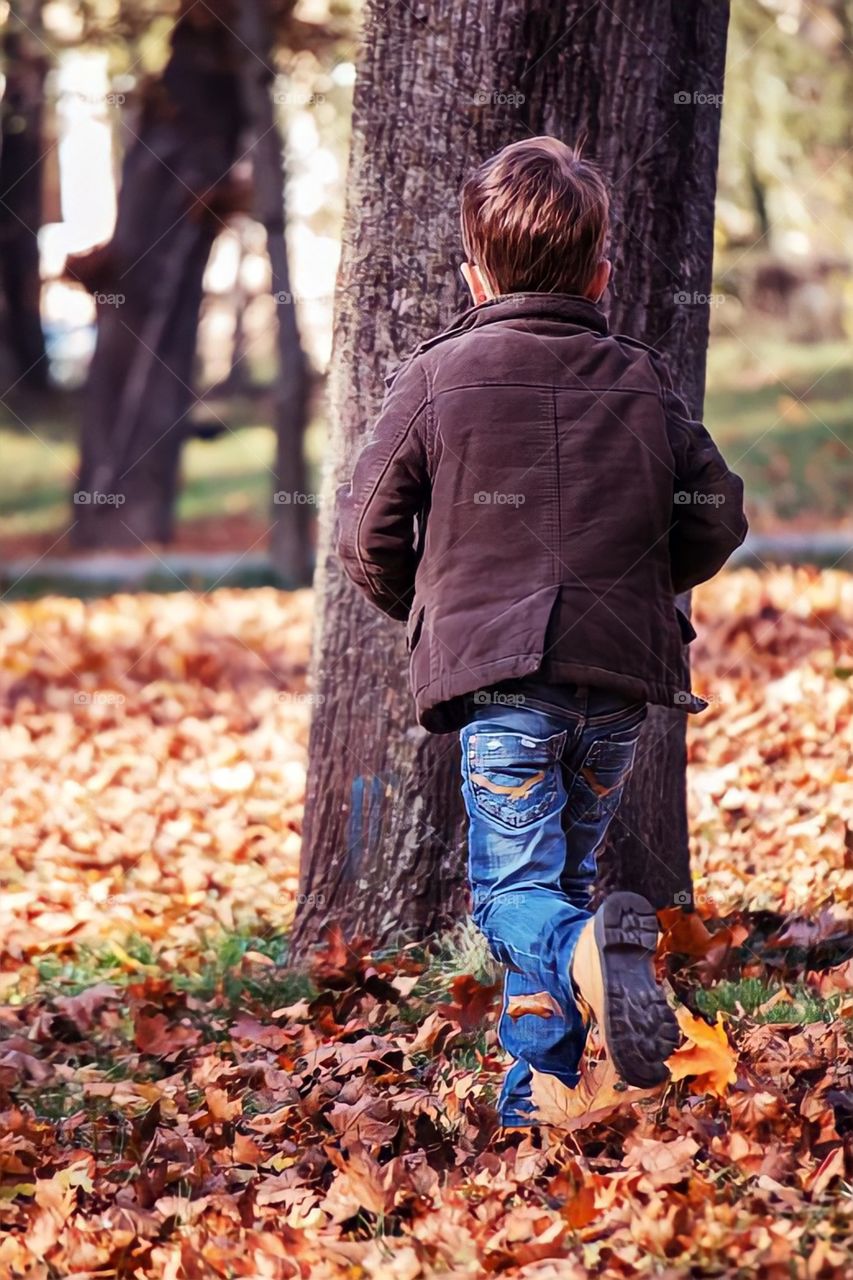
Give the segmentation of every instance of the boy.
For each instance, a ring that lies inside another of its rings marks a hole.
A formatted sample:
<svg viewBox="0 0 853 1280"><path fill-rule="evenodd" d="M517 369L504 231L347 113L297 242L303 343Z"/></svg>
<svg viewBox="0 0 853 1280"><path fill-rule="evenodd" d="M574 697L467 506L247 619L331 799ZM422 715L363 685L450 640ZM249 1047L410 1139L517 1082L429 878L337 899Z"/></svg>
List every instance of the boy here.
<svg viewBox="0 0 853 1280"><path fill-rule="evenodd" d="M465 183L462 194L463 272L475 305L438 336L421 344L393 376L373 437L358 459L350 491L341 491L339 552L348 575L381 610L407 624L411 679L420 723L433 733L461 729L463 792L469 819L469 863L474 918L507 973L499 1038L513 1059L498 1105L504 1127L534 1122L532 1070L550 1072L571 1088L577 1084L589 1010L598 1022L612 1068L628 1083L647 1088L665 1079L678 1028L652 970L658 923L650 903L635 893L613 893L592 916L589 910L596 859L632 768L648 701L696 712L706 704L691 694L684 647L695 635L674 597L715 574L746 535L741 488L703 427L691 420L656 354L639 341L610 335L599 303L609 281L607 188L598 169L553 137L515 142L485 163Z"/></svg>

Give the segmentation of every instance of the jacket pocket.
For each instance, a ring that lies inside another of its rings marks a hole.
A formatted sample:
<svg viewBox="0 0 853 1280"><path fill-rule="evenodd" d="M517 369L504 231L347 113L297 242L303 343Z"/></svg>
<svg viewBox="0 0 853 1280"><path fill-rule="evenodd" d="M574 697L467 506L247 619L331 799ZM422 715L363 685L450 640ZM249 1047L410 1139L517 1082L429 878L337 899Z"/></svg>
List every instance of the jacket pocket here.
<svg viewBox="0 0 853 1280"><path fill-rule="evenodd" d="M675 606L675 612L683 645L688 645L697 637L697 633L692 624L688 616L677 606Z"/></svg>

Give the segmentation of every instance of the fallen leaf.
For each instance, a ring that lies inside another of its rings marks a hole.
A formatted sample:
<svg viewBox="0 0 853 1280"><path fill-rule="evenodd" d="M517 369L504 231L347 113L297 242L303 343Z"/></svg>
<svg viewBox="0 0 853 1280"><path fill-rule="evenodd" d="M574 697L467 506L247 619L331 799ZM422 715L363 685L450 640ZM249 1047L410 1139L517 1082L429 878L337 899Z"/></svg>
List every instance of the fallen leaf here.
<svg viewBox="0 0 853 1280"><path fill-rule="evenodd" d="M693 1015L681 1005L676 1012L679 1026L687 1041L669 1057L667 1064L673 1080L692 1078L691 1090L698 1093L709 1092L722 1096L730 1085L735 1083L737 1078L737 1055L728 1040L721 1014L717 1014L716 1022L712 1025Z"/></svg>

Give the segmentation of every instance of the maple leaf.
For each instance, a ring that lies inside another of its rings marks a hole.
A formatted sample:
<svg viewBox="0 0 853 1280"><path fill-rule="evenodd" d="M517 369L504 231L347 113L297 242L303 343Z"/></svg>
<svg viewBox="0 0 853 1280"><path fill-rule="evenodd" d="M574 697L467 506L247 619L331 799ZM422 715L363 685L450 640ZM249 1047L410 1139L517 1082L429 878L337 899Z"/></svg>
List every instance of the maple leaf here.
<svg viewBox="0 0 853 1280"><path fill-rule="evenodd" d="M399 1120L391 1115L387 1102L366 1092L352 1104L338 1102L328 1113L329 1122L348 1147L356 1140L366 1148L381 1146L391 1141L399 1129Z"/></svg>
<svg viewBox="0 0 853 1280"><path fill-rule="evenodd" d="M479 982L470 973L455 977L450 986L452 1002L439 1005L437 1010L448 1020L455 1023L464 1031L470 1031L480 1026L493 1006L500 988L499 984L486 985Z"/></svg>
<svg viewBox="0 0 853 1280"><path fill-rule="evenodd" d="M567 1132L583 1128L604 1120L616 1112L642 1099L653 1095L656 1091L626 1087L607 1058L597 1061L586 1055L581 1065L580 1081L574 1088L568 1087L553 1075L533 1071L532 1076L532 1095L535 1108L534 1114L537 1122L553 1125Z"/></svg>
<svg viewBox="0 0 853 1280"><path fill-rule="evenodd" d="M657 1138L633 1138L626 1143L625 1168L638 1168L645 1175L640 1184L652 1190L657 1190L665 1186L681 1182L692 1173L694 1157L699 1150L699 1144L691 1136L683 1135L667 1142Z"/></svg>
<svg viewBox="0 0 853 1280"><path fill-rule="evenodd" d="M340 923L336 920L326 930L323 943L314 950L311 959L311 973L318 985L339 989L356 984L364 975L370 952L370 941L358 936L348 940Z"/></svg>
<svg viewBox="0 0 853 1280"><path fill-rule="evenodd" d="M716 1024L710 1025L682 1006L675 1011L679 1025L688 1043L678 1048L668 1060L667 1064L673 1080L692 1078L691 1091L696 1092L711 1092L721 1097L737 1078L737 1054L728 1041L721 1014L717 1013Z"/></svg>
<svg viewBox="0 0 853 1280"><path fill-rule="evenodd" d="M134 1016L135 1038L136 1044L142 1052L167 1058L178 1055L185 1049L197 1045L202 1037L200 1030L185 1023L171 1024L165 1014L138 1010Z"/></svg>
<svg viewBox="0 0 853 1280"><path fill-rule="evenodd" d="M694 972L706 983L719 977L725 969L731 951L742 944L749 935L748 929L738 922L722 926L712 931L708 929L702 917L695 911L686 911L680 907L663 909L659 914L663 930L658 946L658 955L686 956L691 962Z"/></svg>

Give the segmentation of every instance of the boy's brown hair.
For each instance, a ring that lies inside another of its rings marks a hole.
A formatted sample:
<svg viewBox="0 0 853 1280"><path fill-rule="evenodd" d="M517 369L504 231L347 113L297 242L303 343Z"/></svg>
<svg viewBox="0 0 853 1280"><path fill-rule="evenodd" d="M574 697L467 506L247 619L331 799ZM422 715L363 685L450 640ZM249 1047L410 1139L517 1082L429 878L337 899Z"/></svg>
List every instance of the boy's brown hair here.
<svg viewBox="0 0 853 1280"><path fill-rule="evenodd" d="M605 255L609 229L609 193L603 176L594 164L581 158L580 151L548 135L511 143L479 167L464 183L461 196L462 239L467 258L483 271L497 294L540 291L584 295Z"/></svg>

